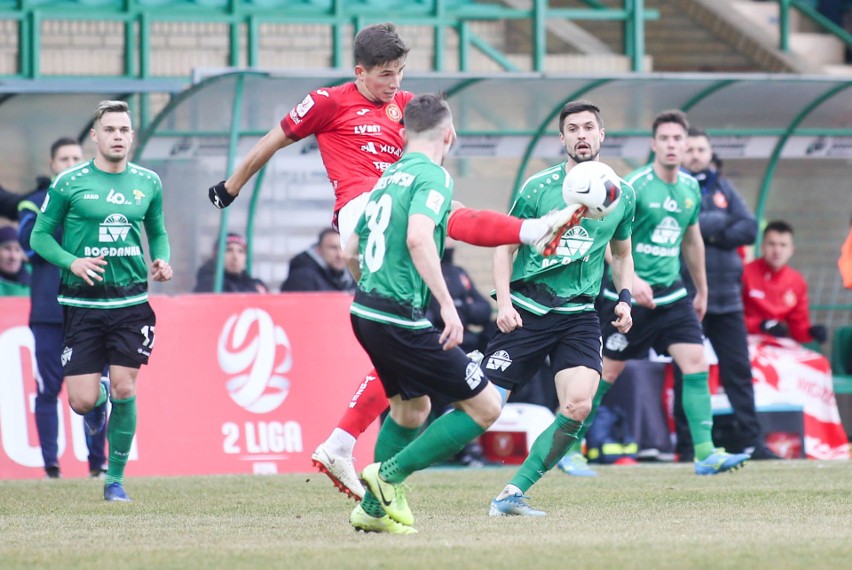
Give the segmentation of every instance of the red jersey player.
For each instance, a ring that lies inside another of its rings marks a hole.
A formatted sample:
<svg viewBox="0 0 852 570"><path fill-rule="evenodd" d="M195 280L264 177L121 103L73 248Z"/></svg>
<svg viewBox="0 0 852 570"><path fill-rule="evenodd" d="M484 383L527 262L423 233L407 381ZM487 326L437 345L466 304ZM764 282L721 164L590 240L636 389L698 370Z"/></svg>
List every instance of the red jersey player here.
<svg viewBox="0 0 852 570"><path fill-rule="evenodd" d="M312 134L316 136L322 159L336 196L333 222L340 232L342 247L351 235L366 205L370 190L387 167L399 159L404 147L402 118L405 106L414 96L400 89L408 48L398 35L393 24L385 23L366 27L357 34L354 44L355 81L341 86L318 89L310 93L254 146L226 181L220 182L209 189L209 198L216 207L225 208L231 204L247 181L278 151ZM532 245L546 255L552 253L565 231L579 220L578 206L557 210L541 218L523 220L495 212L472 210L454 202L447 233L456 240L487 247L521 243ZM312 457L315 465L330 477L342 492L359 499L363 496L363 488L354 469L352 453L356 439L389 404L375 371L371 371L360 383L346 413L330 437L318 447Z"/></svg>
<svg viewBox="0 0 852 570"><path fill-rule="evenodd" d="M800 273L787 265L793 254L793 228L784 221L772 221L764 229L761 247L762 256L744 267L743 282L743 297L746 328L750 334L764 333L781 337L791 337L798 342L807 343L812 341L825 342L827 335L824 325L812 325L809 314L807 283Z"/></svg>

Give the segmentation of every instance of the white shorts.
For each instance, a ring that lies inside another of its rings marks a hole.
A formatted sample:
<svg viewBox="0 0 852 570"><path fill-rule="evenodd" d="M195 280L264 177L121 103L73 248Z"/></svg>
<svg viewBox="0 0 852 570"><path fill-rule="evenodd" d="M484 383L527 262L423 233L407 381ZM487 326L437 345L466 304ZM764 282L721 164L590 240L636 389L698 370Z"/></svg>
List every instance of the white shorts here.
<svg viewBox="0 0 852 570"><path fill-rule="evenodd" d="M348 239L354 232L357 224L369 200L370 192L366 192L351 200L339 210L337 220L340 237L341 248L345 249L346 243Z"/></svg>

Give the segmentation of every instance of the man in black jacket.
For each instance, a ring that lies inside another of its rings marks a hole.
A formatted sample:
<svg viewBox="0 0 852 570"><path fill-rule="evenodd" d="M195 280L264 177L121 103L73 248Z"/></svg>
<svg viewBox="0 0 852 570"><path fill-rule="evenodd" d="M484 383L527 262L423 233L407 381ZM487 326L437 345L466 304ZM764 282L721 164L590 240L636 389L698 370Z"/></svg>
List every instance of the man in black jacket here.
<svg viewBox="0 0 852 570"><path fill-rule="evenodd" d="M752 459L780 459L765 444L757 416L741 294L743 263L737 248L754 243L758 229L757 221L731 184L713 164L713 152L706 132L690 128L688 135L688 148L684 166L698 181L702 191L702 200L699 223L705 246L705 260L709 294L707 312L702 323L704 334L711 343L718 358L720 380L733 410L736 429L736 448L729 451L751 453ZM691 460L692 443L680 403L680 397L674 397L677 434L677 448L682 460ZM683 271L683 278L690 290L692 285L688 272ZM681 389L680 374L676 371L675 392Z"/></svg>
<svg viewBox="0 0 852 570"><path fill-rule="evenodd" d="M346 269L340 242L340 236L332 227L321 230L315 245L290 260L288 277L281 286L281 292L312 291L342 291L354 294L356 284Z"/></svg>
<svg viewBox="0 0 852 570"><path fill-rule="evenodd" d="M33 251L30 245L30 236L51 182L50 178L40 176L36 180L36 188L20 202L18 240L29 258L32 266L31 306L29 324L34 337L36 358L40 379L35 404L35 418L47 478L60 478L60 469L58 461L58 430L57 397L61 390L64 376L61 360L63 345L63 311L57 300L60 283L60 269L47 261ZM75 139L65 137L57 139L51 146L49 166L53 176L83 161L82 148ZM94 434L86 433L90 477L104 477L105 449L105 426ZM102 414L102 408L89 413ZM57 231L56 237L61 240L61 231Z"/></svg>
<svg viewBox="0 0 852 570"><path fill-rule="evenodd" d="M241 234L231 232L227 234L226 241L225 257L223 267L224 275L221 293L268 293L268 288L262 281L251 276L247 271L247 241ZM214 255L199 268L194 293L200 293L213 292L217 262L216 255L218 251L218 242L214 246Z"/></svg>

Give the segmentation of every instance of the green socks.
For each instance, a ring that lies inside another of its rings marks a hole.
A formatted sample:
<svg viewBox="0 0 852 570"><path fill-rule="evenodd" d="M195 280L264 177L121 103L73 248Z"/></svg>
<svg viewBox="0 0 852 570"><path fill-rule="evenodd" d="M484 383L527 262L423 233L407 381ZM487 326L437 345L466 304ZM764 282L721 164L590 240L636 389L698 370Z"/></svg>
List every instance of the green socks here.
<svg viewBox="0 0 852 570"><path fill-rule="evenodd" d="M468 415L464 411L456 410L438 418L418 437L396 455L382 463L379 474L386 481L393 484L398 484L404 481L411 473L423 469L460 451L466 444L486 431Z"/></svg>
<svg viewBox="0 0 852 570"><path fill-rule="evenodd" d="M711 398L709 390L707 372L687 374L682 375L682 404L688 423L693 442L695 458L700 461L712 454L715 447L712 440L712 421Z"/></svg>
<svg viewBox="0 0 852 570"><path fill-rule="evenodd" d="M378 474L382 479L392 484L400 484L412 473L425 468L460 451L467 443L486 431L468 415L459 409L437 418L418 438L416 429L405 428L397 424L389 416L383 423L376 446L375 458L382 463ZM386 514L377 499L368 490L360 505L368 515L379 518Z"/></svg>
<svg viewBox="0 0 852 570"><path fill-rule="evenodd" d="M548 471L554 467L572 445L578 440L579 434L583 426L583 422L571 419L561 413L556 416L555 421L536 438L528 456L509 484L518 487L524 494L531 487Z"/></svg>
<svg viewBox="0 0 852 570"><path fill-rule="evenodd" d="M99 395L94 407L98 407L106 402L109 396L105 385L101 383L99 385L99 391L100 389Z"/></svg>
<svg viewBox="0 0 852 570"><path fill-rule="evenodd" d="M417 438L420 428L405 428L394 421L389 413L381 426L376 442L374 454L374 461L379 462L384 461L392 457L398 453Z"/></svg>
<svg viewBox="0 0 852 570"><path fill-rule="evenodd" d="M123 476L136 428L137 417L136 396L122 400L113 399L107 434L109 445L108 469L105 486L116 482L123 483Z"/></svg>
<svg viewBox="0 0 852 570"><path fill-rule="evenodd" d="M577 441L571 445L566 454L571 453L577 453L581 452L582 441L593 423L597 411L605 395L614 384L605 381L601 378L596 392L594 396L591 409L582 426L580 431L577 436Z"/></svg>

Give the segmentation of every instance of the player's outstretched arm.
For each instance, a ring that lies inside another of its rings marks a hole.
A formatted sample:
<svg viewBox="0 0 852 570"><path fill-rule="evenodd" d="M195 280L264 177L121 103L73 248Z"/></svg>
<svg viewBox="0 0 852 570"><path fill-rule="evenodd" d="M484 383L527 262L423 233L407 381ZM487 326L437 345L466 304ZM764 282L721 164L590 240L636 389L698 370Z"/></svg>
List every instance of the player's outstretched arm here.
<svg viewBox="0 0 852 570"><path fill-rule="evenodd" d="M211 202L216 207L221 209L229 206L240 193L247 181L253 176L265 165L277 151L295 142L284 133L282 127L278 124L259 140L246 156L238 165L232 174L226 181L222 181L209 188L208 195Z"/></svg>
<svg viewBox="0 0 852 570"><path fill-rule="evenodd" d="M634 264L632 256L632 247L631 238L623 240L614 240L610 241L611 255L611 266L614 286L619 293L620 298L614 310L616 318L612 323L619 332L627 333L632 326L632 308L630 302L630 293L633 287L634 275Z"/></svg>

